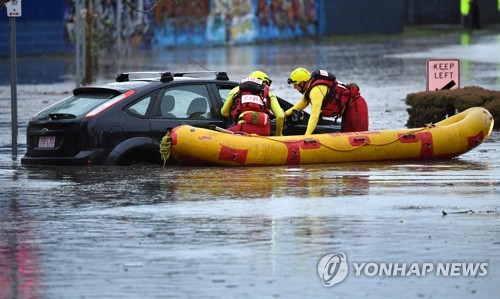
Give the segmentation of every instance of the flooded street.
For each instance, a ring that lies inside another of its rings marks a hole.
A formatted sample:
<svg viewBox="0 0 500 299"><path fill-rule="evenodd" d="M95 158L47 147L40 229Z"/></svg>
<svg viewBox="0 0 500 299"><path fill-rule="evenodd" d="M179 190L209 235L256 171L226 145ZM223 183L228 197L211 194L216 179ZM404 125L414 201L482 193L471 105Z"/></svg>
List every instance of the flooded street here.
<svg viewBox="0 0 500 299"><path fill-rule="evenodd" d="M0 298L387 298L403 296L409 298L498 298L500 273L500 132L496 131L479 147L453 160L433 162L383 162L301 166L239 168L136 165L132 167L87 167L21 166L20 158L26 150L25 136L28 119L40 109L64 97L74 86L73 82L36 82L37 74L19 80L19 158L13 162L11 155L10 88L8 80L0 82L0 279ZM460 34L400 40L244 46L229 48L167 50L161 53L139 53L133 60L112 65L101 80L112 80L117 71L156 70L201 70L185 58L190 57L211 69L227 71L231 79L239 80L255 69L265 70L273 80L272 92L295 103L299 94L286 84L286 78L295 67L323 68L333 71L341 81L358 83L370 109L370 129L404 128L408 117L404 100L407 94L426 90L426 60L430 58L458 58L461 62L461 86L477 85L489 89L500 90L500 33L485 33L468 37L467 45ZM318 273L318 263L326 254L345 253L349 269L345 280L332 287L325 287ZM407 267L390 275L376 271L381 265L390 263ZM463 270L469 264L486 264L487 272ZM412 265L432 265L432 272L408 271ZM437 271L442 264L456 264L459 270ZM71 65L54 76L64 78ZM2 59L2 75L9 64ZM27 67L18 71L18 76L28 73ZM42 60L33 69L44 69ZM362 262L371 265L360 270Z"/></svg>

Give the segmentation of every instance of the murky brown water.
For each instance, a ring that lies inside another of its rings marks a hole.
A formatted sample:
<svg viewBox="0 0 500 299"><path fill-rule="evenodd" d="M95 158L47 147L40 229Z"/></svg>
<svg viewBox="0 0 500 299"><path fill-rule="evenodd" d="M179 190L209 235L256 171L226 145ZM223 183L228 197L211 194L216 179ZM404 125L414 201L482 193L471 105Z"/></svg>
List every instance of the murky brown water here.
<svg viewBox="0 0 500 299"><path fill-rule="evenodd" d="M4 85L0 91L0 224L0 298L312 298L390 297L427 298L497 298L500 290L500 210L500 132L495 132L484 144L457 159L430 163L411 162L320 165L295 167L219 168L158 167L149 165L130 167L24 167L10 158L10 90ZM151 55L168 65L181 66L187 53L211 67L217 64L227 66L231 77L239 78L255 68L269 67L276 93L290 99L299 98L283 81L300 58L302 66L326 66L348 81L359 82L370 107L372 129L404 127L407 117L403 100L408 92L425 90L425 53L431 55L452 49L455 56L468 64L462 84L498 89L500 61L482 61L459 44L460 39L452 36L447 39L357 44L297 46L246 47L175 53L171 55ZM434 275L402 277L356 275L351 263L380 263L488 263L488 274L483 277L438 277ZM20 126L20 154L23 150L26 121L37 109L63 97L71 83L19 86ZM346 280L330 289L323 286L317 272L318 262L324 255L344 251L351 266ZM475 48L500 48L497 35L477 37ZM137 60L141 66L153 63L145 57Z"/></svg>

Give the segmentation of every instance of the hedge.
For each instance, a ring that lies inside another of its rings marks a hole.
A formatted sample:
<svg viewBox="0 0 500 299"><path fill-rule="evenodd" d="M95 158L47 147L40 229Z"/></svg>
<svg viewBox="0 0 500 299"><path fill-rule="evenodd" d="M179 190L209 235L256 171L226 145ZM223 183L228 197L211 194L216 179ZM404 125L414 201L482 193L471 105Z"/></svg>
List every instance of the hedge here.
<svg viewBox="0 0 500 299"><path fill-rule="evenodd" d="M462 88L451 90L428 91L408 94L405 100L406 104L410 106L407 110L409 114L409 118L406 125L410 128L422 127L430 123L435 123L455 114L463 111L469 108L480 106L486 108L493 116L495 120L494 129L500 129L500 91L491 90L487 90L477 86L470 86Z"/></svg>

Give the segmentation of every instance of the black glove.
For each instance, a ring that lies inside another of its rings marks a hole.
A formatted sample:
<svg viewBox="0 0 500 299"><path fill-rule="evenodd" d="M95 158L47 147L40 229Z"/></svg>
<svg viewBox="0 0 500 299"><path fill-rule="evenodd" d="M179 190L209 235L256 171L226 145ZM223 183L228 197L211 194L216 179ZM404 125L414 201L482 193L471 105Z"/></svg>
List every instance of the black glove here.
<svg viewBox="0 0 500 299"><path fill-rule="evenodd" d="M302 111L297 110L293 110L291 116L292 122L298 122L299 120L303 120L304 118L304 112Z"/></svg>

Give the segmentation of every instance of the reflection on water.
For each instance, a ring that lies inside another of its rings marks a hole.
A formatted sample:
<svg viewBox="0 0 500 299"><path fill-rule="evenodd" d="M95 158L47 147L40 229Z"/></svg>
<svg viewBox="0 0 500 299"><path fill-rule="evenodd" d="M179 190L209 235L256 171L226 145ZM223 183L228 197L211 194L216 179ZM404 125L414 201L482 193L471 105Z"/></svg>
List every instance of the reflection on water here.
<svg viewBox="0 0 500 299"><path fill-rule="evenodd" d="M18 205L18 197L15 193L10 195L10 202L2 198L0 209L1 228L0 231L0 298L37 298L43 291L40 280L41 278L39 254L36 242L37 237L33 230L33 223L30 221L29 216L23 213L24 207Z"/></svg>
<svg viewBox="0 0 500 299"><path fill-rule="evenodd" d="M490 171L492 166L489 162L480 163L459 159L447 161L408 163L401 162L379 163L351 163L327 165L311 165L299 167L256 167L246 168L202 167L196 168L177 166L168 166L164 168L154 165L148 165L132 167L65 167L41 166L19 167L2 171L0 178L4 187L15 188L22 196L27 195L52 196L55 203L80 205L91 204L101 201L105 204L122 205L141 203L155 204L159 202L185 200L193 201L211 199L238 199L271 198L290 196L301 198L349 196L359 196L382 192L388 188L393 188L395 184L413 186L440 187L431 191L436 193L447 192L446 186L452 188L456 185L465 183L471 186L483 187L493 184ZM26 182L20 189L19 181Z"/></svg>
<svg viewBox="0 0 500 299"><path fill-rule="evenodd" d="M72 79L70 75L74 73L75 64L72 59L61 57L44 57L44 59L28 57L17 57L17 84L52 84L61 82ZM0 58L0 79L0 85L8 85L11 83L10 72L11 74L10 67L11 69L10 59Z"/></svg>
<svg viewBox="0 0 500 299"><path fill-rule="evenodd" d="M184 197L199 194L209 194L213 198L248 199L255 198L270 198L288 196L292 195L300 198L345 195L368 194L367 178L365 175L353 176L347 173L339 175L324 169L275 167L273 168L239 168L233 169L225 168L193 169L188 172L175 170L172 174L167 174L168 178L164 177L161 187L169 192L175 197ZM169 172L168 168L163 172Z"/></svg>
<svg viewBox="0 0 500 299"><path fill-rule="evenodd" d="M422 289L429 289L429 296L444 287L451 290L449 298L460 297L469 292L455 286L469 281L434 279L401 279L396 282L379 278L367 279L350 277L335 290L323 288L315 273L316 264L323 254L344 250L353 261L387 258L404 262L458 259L471 255L488 260L493 266L499 262L494 247L500 234L497 213L476 215L452 214L442 218L441 211L495 209L498 204L500 174L495 143L488 143L479 151L459 159L426 163L360 163L283 167L229 168L219 167L166 167L146 165L131 167L23 167L11 162L0 164L0 181L3 187L0 202L0 240L1 298L80 297L124 298L155 297L165 294L173 297L220 298L220 293L239 298L271 297L286 294L290 298L331 297L333 293L342 296L358 294L359 282L377 294L408 291L416 294ZM483 296L493 298L493 275L473 282L474 289L484 289Z"/></svg>
<svg viewBox="0 0 500 299"><path fill-rule="evenodd" d="M429 193L444 194L465 184L470 188L477 188L477 192L486 193L494 191L497 162L490 156L498 154L495 144L500 137L494 132L491 138L492 142L481 145L478 149L459 158L447 161L417 162L352 163L324 165L237 168L168 166L164 168L154 165L146 165L131 167L93 167L11 166L14 162L1 165L0 180L4 188L17 190L21 197L41 196L52 197L52 201L59 204L76 206L91 205L97 202L114 205L153 204L168 201L194 201L212 199L237 199L276 198L290 196L300 198L354 196L381 194L392 188L421 186L430 189Z"/></svg>

